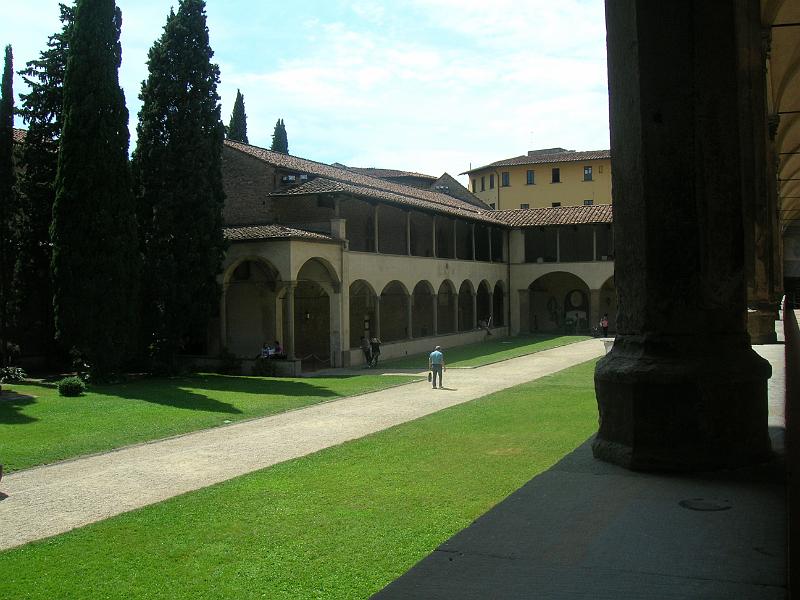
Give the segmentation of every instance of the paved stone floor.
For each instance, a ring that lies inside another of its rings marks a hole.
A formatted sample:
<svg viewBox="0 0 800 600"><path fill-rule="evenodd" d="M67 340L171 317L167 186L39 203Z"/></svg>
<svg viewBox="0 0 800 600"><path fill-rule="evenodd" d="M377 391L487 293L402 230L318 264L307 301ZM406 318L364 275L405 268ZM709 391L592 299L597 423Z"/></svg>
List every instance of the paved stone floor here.
<svg viewBox="0 0 800 600"><path fill-rule="evenodd" d="M104 453L9 474L0 483L0 549L6 549L56 534L172 497L376 432L485 395L550 374L602 355L604 351L603 340L593 339L474 369L451 369L444 375L445 390L432 390L426 381L307 407L303 409Z"/></svg>
<svg viewBox="0 0 800 600"><path fill-rule="evenodd" d="M690 476L637 473L593 459L589 440L548 471L538 476L444 544L375 596L376 600L426 600L545 599L628 600L652 599L775 600L786 598L786 490L782 460L756 468ZM755 350L772 363L773 375L769 385L771 435L777 451L783 447L784 345L755 346Z"/></svg>

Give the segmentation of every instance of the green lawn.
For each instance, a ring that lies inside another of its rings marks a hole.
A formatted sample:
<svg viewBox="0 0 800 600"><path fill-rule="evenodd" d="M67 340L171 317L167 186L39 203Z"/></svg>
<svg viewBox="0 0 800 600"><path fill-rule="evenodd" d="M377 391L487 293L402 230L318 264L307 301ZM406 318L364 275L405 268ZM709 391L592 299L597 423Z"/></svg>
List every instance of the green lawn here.
<svg viewBox="0 0 800 600"><path fill-rule="evenodd" d="M528 335L497 339L490 337L482 342L451 348L443 347L447 367L473 367L480 366L557 347L592 338L588 336L566 335ZM382 367L389 368L427 369L429 351L422 354L414 355L399 359L388 360L380 364Z"/></svg>
<svg viewBox="0 0 800 600"><path fill-rule="evenodd" d="M595 432L597 419L592 380L593 361L546 378L497 393L373 435L46 540L0 554L0 597L17 599L118 598L356 599L369 597L535 475L545 470Z"/></svg>
<svg viewBox="0 0 800 600"><path fill-rule="evenodd" d="M410 381L410 377L367 375L316 379L251 377L202 374L197 376L137 380L113 385L92 385L84 396L76 398L62 398L51 384L5 384L4 388L25 396L18 400L0 400L0 461L9 472L84 454L107 450L130 444L217 426L230 422L277 413L325 401L384 388Z"/></svg>

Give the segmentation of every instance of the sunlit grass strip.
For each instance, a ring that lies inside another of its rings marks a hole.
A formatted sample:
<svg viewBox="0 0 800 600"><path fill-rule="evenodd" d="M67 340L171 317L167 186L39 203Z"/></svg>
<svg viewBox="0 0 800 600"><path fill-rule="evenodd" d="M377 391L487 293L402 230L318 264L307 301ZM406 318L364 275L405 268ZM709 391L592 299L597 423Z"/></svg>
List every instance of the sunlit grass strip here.
<svg viewBox="0 0 800 600"><path fill-rule="evenodd" d="M115 385L91 386L85 395L77 398L60 397L52 386L14 384L12 388L22 399L0 401L0 463L4 463L6 472L77 456L221 425L240 420L279 413L321 402L377 390L414 380L407 377L364 375L341 378L262 378L204 374L195 376L164 379L143 379Z"/></svg>
<svg viewBox="0 0 800 600"><path fill-rule="evenodd" d="M218 598L323 599L368 598L480 515L584 441L596 428L597 417L590 362L528 384L521 385L386 431L47 540L0 554L0 597L37 599L78 598Z"/></svg>
<svg viewBox="0 0 800 600"><path fill-rule="evenodd" d="M480 366L546 350L591 338L587 336L565 335L532 335L498 339L489 336L485 341L451 348L443 346L446 362L449 367L473 367ZM381 366L389 368L427 369L428 353L423 353L399 359L386 360Z"/></svg>

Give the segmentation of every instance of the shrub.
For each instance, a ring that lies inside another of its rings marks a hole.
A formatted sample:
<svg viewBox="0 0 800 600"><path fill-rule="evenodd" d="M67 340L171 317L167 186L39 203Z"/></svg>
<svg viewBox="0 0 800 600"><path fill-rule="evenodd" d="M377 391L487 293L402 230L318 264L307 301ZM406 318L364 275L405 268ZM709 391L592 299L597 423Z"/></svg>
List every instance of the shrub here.
<svg viewBox="0 0 800 600"><path fill-rule="evenodd" d="M9 366L0 368L0 383L4 383L23 382L27 377L27 375L23 369L19 367Z"/></svg>
<svg viewBox="0 0 800 600"><path fill-rule="evenodd" d="M77 397L86 391L86 385L80 377L73 376L71 377L67 377L61 380L57 383L57 387L61 396L70 397Z"/></svg>

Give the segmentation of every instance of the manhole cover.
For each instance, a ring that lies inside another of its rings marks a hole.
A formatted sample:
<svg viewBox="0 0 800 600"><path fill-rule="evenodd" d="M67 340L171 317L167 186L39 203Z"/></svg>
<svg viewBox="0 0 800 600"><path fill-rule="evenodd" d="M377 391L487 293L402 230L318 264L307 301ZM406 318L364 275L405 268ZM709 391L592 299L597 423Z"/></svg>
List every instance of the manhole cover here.
<svg viewBox="0 0 800 600"><path fill-rule="evenodd" d="M680 500L679 505L684 508L697 511L724 511L732 508L732 506L727 500L721 500L698 498L694 498L690 499Z"/></svg>

